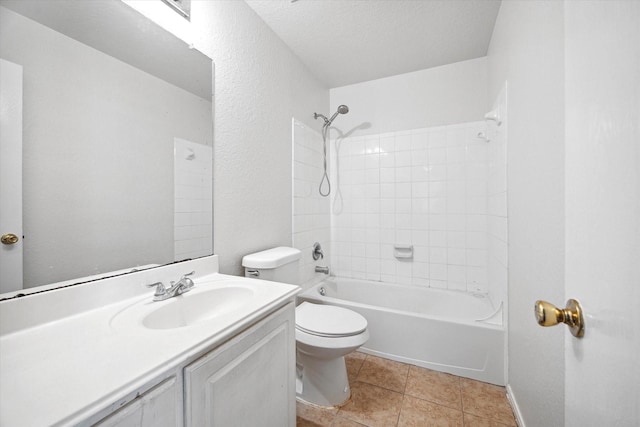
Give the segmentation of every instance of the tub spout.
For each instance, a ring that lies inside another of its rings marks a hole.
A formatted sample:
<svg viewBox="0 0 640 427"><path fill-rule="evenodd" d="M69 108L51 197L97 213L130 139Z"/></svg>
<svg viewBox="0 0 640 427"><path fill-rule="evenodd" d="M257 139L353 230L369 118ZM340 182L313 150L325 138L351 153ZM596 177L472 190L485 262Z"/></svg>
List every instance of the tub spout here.
<svg viewBox="0 0 640 427"><path fill-rule="evenodd" d="M316 266L315 268L315 272L319 273L323 273L328 275L329 273L329 268L327 265L326 267Z"/></svg>

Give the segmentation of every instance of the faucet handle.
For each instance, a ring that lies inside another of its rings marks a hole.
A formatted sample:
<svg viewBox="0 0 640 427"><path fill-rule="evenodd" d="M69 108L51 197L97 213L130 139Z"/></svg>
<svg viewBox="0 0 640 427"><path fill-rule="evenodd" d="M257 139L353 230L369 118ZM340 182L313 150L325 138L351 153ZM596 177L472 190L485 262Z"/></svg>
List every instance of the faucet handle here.
<svg viewBox="0 0 640 427"><path fill-rule="evenodd" d="M154 295L155 297L160 296L162 296L166 294L166 289L163 283L161 282L155 282L157 283L147 284L146 287L156 287L156 289Z"/></svg>
<svg viewBox="0 0 640 427"><path fill-rule="evenodd" d="M187 276L195 275L195 271L192 271L192 272L185 274L181 277L180 282L184 283L184 285L188 288L190 288L194 286L194 283L192 279Z"/></svg>
<svg viewBox="0 0 640 427"><path fill-rule="evenodd" d="M324 254L322 250L321 246L319 242L315 242L313 246L313 249L312 256L314 260L322 259L324 258Z"/></svg>

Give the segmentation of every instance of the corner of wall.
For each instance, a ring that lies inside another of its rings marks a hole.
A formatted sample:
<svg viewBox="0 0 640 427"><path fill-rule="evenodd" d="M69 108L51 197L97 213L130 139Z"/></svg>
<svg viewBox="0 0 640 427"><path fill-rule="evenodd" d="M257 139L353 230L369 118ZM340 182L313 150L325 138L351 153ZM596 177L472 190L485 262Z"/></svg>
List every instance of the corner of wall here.
<svg viewBox="0 0 640 427"><path fill-rule="evenodd" d="M509 111L509 130L507 164L508 174L508 231L509 235L508 256L509 263L508 278L508 386L519 413L519 421L523 426L525 421L531 425L564 425L564 386L559 382L557 387L550 391L544 379L564 377L564 357L556 352L550 355L531 352L532 348L563 348L563 334L539 328L533 319L530 308L535 300L541 298L564 299L564 90L563 2L519 2L502 2L488 52L488 94L491 100L496 96L505 81L509 81L508 107Z"/></svg>

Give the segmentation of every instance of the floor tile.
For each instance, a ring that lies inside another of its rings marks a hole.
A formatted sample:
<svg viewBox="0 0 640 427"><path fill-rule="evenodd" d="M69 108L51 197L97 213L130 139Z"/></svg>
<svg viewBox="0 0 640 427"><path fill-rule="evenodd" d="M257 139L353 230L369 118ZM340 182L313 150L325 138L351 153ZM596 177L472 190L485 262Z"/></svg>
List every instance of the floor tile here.
<svg viewBox="0 0 640 427"><path fill-rule="evenodd" d="M464 378L460 378L461 384L463 410L464 412L511 426L515 426L515 419L510 405L506 396L505 388L490 384Z"/></svg>
<svg viewBox="0 0 640 427"><path fill-rule="evenodd" d="M403 395L397 392L357 381L351 385L352 398L350 402L340 409L337 416L344 418L372 427L380 427L396 426L402 403Z"/></svg>
<svg viewBox="0 0 640 427"><path fill-rule="evenodd" d="M463 416L462 411L409 396L405 395L399 419L398 427L441 427L463 427Z"/></svg>
<svg viewBox="0 0 640 427"><path fill-rule="evenodd" d="M347 370L348 379L350 383L354 382L367 356L366 354L359 352L353 352L344 357L345 359Z"/></svg>
<svg viewBox="0 0 640 427"><path fill-rule="evenodd" d="M296 402L297 420L296 425L299 427L330 427L338 411L338 408L322 408L311 405L300 403L302 402Z"/></svg>
<svg viewBox="0 0 640 427"><path fill-rule="evenodd" d="M460 383L460 377L415 366L411 366L409 372L405 390L405 394L455 409L462 410Z"/></svg>
<svg viewBox="0 0 640 427"><path fill-rule="evenodd" d="M464 427L509 427L509 425L501 423L488 419L465 413L464 416Z"/></svg>
<svg viewBox="0 0 640 427"><path fill-rule="evenodd" d="M424 427L435 426L458 427L515 427L516 423L504 387L497 386L456 376L396 362L358 352L345 356L353 397L341 408L322 408L297 402L297 427L338 427L417 426ZM404 394L402 393L403 373L405 378Z"/></svg>
<svg viewBox="0 0 640 427"><path fill-rule="evenodd" d="M339 417L336 417L330 427L367 427L364 425L351 420Z"/></svg>
<svg viewBox="0 0 640 427"><path fill-rule="evenodd" d="M407 381L407 377L410 365L374 356L368 355L365 360L356 379L359 381L389 389L394 391L403 392Z"/></svg>

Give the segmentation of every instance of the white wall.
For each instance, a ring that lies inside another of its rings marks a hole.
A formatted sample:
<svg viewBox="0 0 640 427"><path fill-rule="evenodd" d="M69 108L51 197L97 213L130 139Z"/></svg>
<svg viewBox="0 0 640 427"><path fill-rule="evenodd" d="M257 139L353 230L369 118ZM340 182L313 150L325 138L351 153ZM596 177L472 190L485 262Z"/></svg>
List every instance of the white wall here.
<svg viewBox="0 0 640 427"><path fill-rule="evenodd" d="M331 104L330 113L335 112L338 105L345 104L350 108L349 113L336 119L334 125L345 133L361 125L352 136L407 130L434 126L454 124L481 120L488 106L486 80L487 76L486 57L475 59L347 86L331 89Z"/></svg>
<svg viewBox="0 0 640 427"><path fill-rule="evenodd" d="M194 1L192 7L193 44L213 59L215 64L214 131L214 252L220 256L220 272L232 274L242 274L241 258L246 254L281 245L291 246L292 200L292 175L291 118L295 117L318 130L321 124L313 121L313 112L325 110L329 103L329 92L310 73L299 60L266 25L244 1Z"/></svg>
<svg viewBox="0 0 640 427"><path fill-rule="evenodd" d="M220 272L242 275L241 259L244 255L273 247L292 246L292 173L291 118L295 117L315 129L320 129L321 123L313 121L313 111L325 111L329 103L329 92L244 1L230 0L204 1L191 1L191 22L186 21L161 3L144 0L124 0L129 4L177 36L212 58L215 64L214 91L214 252L220 256Z"/></svg>
<svg viewBox="0 0 640 427"><path fill-rule="evenodd" d="M488 52L489 98L494 100L504 82L508 80L509 133L508 138L509 311L508 346L509 369L508 381L511 391L528 426L558 426L564 424L563 350L565 329L561 328L541 328L535 322L532 311L533 304L539 298L562 305L564 298L564 49L563 3L555 1L544 2L508 1L502 3Z"/></svg>

